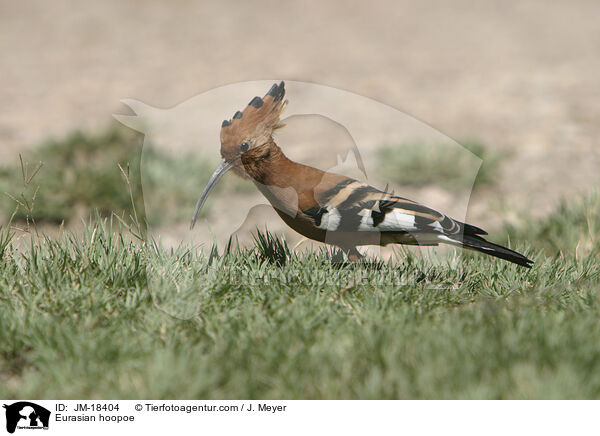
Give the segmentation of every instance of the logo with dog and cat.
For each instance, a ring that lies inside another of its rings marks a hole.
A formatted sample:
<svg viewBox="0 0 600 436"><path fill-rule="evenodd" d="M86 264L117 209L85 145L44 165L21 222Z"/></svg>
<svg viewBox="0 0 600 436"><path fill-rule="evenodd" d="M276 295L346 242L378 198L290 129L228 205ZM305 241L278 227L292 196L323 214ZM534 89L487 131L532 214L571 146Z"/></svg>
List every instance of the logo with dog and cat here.
<svg viewBox="0 0 600 436"><path fill-rule="evenodd" d="M12 434L17 430L37 430L41 429L46 430L49 428L49 423L51 412L47 409L35 403L25 401L21 401L8 405L4 405L6 417L6 428L7 432Z"/></svg>

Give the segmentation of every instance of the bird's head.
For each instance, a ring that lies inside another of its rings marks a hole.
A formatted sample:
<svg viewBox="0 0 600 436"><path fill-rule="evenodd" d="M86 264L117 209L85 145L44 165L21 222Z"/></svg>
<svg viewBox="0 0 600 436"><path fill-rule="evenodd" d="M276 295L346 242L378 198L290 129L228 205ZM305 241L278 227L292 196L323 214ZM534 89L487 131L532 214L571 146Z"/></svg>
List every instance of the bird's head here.
<svg viewBox="0 0 600 436"><path fill-rule="evenodd" d="M201 209L210 192L224 174L230 170L243 177L248 178L242 162L242 156L250 156L258 158L268 151L268 147L272 144L272 131L283 126L280 122L280 116L287 104L287 100L284 100L285 92L284 81L274 84L263 98L256 96L251 100L243 111L237 111L232 118L222 122L220 136L222 161L211 177L198 202L190 225L193 227Z"/></svg>

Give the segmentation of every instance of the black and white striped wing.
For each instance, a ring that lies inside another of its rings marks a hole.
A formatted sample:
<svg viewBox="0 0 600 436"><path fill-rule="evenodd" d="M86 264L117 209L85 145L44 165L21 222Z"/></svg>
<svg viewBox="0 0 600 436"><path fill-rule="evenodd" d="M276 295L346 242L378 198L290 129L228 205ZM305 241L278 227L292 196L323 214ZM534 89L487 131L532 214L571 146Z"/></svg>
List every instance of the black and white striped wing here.
<svg viewBox="0 0 600 436"><path fill-rule="evenodd" d="M464 230L465 225L450 218L430 208L421 205L410 200L387 193L355 180L349 179L339 183L323 194L319 201L321 205L303 212L314 220L315 226L322 230L334 232L371 232L392 233L418 235L424 236L429 234L433 237L432 242L436 240L438 235L460 238ZM470 226L476 234L486 234L483 230Z"/></svg>
<svg viewBox="0 0 600 436"><path fill-rule="evenodd" d="M348 232L367 235L377 232L381 234L380 245L386 245L390 243L429 245L436 245L443 243L472 249L529 268L533 266L533 261L519 253L510 249L485 240L481 235L487 235L485 231L475 226L457 221L434 210L410 200L384 192L355 180L347 179L326 190L317 201L321 204L303 211L316 227L327 232ZM365 245L373 244L373 238L365 238Z"/></svg>

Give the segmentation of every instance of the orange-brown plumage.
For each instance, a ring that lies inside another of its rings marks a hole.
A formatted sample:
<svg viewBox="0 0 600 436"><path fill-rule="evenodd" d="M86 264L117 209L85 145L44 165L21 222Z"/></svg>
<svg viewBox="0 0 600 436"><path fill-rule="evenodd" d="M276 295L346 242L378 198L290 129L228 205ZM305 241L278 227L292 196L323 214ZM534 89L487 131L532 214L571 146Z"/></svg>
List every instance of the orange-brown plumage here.
<svg viewBox="0 0 600 436"><path fill-rule="evenodd" d="M253 98L244 110L235 113L232 119L223 121L220 135L221 145L221 154L224 159L231 161L239 159L243 153L241 147L244 142L248 144L247 162L251 160L259 160L267 157L270 149L267 145L274 144L272 137L272 131L283 126L279 124L280 116L287 104L287 100L283 100L284 88L282 83L281 88L275 84L263 98L257 97ZM237 174L246 177L245 166L237 164L233 169Z"/></svg>
<svg viewBox="0 0 600 436"><path fill-rule="evenodd" d="M533 263L524 256L509 249L489 242L482 237L486 232L477 227L454 220L434 210L412 201L375 188L359 181L294 162L287 158L272 137L273 130L280 128L280 116L286 106L284 82L274 85L263 98L254 97L243 112L238 111L230 120L223 121L220 135L222 162L213 175L198 202L192 221L192 227L209 192L224 173L231 169L242 177L251 179L271 204L286 224L299 233L311 239L336 245L346 251L353 261L360 256L356 249L357 245L386 245L391 243L427 245L449 244L466 247L528 267Z"/></svg>

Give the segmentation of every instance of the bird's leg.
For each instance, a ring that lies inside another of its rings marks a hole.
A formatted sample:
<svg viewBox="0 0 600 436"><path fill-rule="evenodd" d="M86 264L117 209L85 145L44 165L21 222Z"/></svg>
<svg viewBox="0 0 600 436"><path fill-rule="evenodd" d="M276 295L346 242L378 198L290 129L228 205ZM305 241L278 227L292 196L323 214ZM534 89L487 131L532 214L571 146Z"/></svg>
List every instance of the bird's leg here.
<svg viewBox="0 0 600 436"><path fill-rule="evenodd" d="M344 253L347 256L349 263L359 262L363 257L358 250L354 247L349 248L345 247L338 247L341 249L336 250L332 257L332 262L347 265L346 261L344 258Z"/></svg>
<svg viewBox="0 0 600 436"><path fill-rule="evenodd" d="M356 247L353 247L346 251L349 261L352 262L357 262L361 260L363 256L359 252Z"/></svg>

